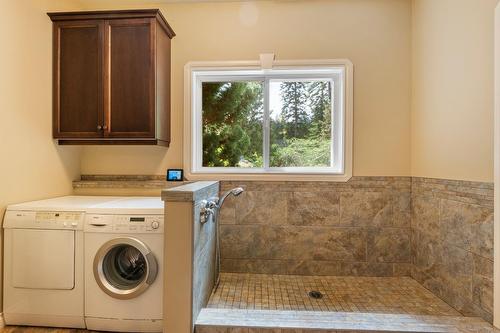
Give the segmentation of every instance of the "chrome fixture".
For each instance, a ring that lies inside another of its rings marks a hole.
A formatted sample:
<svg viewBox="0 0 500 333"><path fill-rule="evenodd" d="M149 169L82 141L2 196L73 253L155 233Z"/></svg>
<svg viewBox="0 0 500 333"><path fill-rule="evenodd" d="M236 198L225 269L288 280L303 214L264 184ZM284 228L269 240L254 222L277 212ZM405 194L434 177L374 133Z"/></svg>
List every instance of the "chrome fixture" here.
<svg viewBox="0 0 500 333"><path fill-rule="evenodd" d="M217 290L220 280L219 281L220 263L220 242L219 237L220 233L219 222L219 214L223 204L226 199L229 195L239 196L245 190L241 187L237 187L232 189L225 192L220 198L216 197L211 198L208 200L201 200L200 219L200 223L204 224L209 221L212 216L212 220L216 225L216 249L215 262L216 266L215 275L215 284L214 291Z"/></svg>
<svg viewBox="0 0 500 333"><path fill-rule="evenodd" d="M241 187L237 187L232 189L225 192L220 198L214 197L207 200L201 200L200 221L202 224L207 223L211 216L214 216L214 223L218 218L219 212L224 202L229 195L239 196L245 190Z"/></svg>
<svg viewBox="0 0 500 333"><path fill-rule="evenodd" d="M225 192L220 199L218 199L216 204L217 204L219 210L221 208L226 198L230 195L239 196L245 190L241 187L237 187L235 188Z"/></svg>
<svg viewBox="0 0 500 333"><path fill-rule="evenodd" d="M203 200L199 203L201 204L200 215L200 224L204 224L209 221L210 217L214 216L215 212L214 208L212 207L216 204L212 201Z"/></svg>

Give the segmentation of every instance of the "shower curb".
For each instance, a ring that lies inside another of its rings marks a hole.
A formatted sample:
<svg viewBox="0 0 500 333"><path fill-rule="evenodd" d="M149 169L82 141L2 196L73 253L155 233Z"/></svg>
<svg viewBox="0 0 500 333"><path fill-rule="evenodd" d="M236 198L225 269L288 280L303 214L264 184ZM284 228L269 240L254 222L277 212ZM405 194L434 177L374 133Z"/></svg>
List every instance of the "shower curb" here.
<svg viewBox="0 0 500 333"><path fill-rule="evenodd" d="M317 333L340 332L427 332L431 333L442 332L478 332L482 333L491 332L500 332L484 320L474 317L434 316L364 313L301 311L259 310L203 308L196 321L195 328L195 333L252 333L257 332L261 333L287 332L300 333L313 332Z"/></svg>

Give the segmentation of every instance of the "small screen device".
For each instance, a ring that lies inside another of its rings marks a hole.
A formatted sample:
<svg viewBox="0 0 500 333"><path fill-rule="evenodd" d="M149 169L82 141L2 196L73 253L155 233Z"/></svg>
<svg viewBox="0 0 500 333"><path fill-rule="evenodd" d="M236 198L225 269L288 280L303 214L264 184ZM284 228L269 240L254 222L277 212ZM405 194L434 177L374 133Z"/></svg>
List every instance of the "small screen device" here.
<svg viewBox="0 0 500 333"><path fill-rule="evenodd" d="M168 169L167 172L167 181L183 181L183 169Z"/></svg>

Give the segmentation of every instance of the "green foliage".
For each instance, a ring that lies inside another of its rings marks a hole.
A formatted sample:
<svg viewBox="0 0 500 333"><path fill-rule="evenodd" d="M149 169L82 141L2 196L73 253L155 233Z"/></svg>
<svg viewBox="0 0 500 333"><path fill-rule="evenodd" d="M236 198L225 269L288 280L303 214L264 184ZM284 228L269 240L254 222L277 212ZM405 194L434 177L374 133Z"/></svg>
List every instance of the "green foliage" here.
<svg viewBox="0 0 500 333"><path fill-rule="evenodd" d="M263 85L259 82L217 82L215 83L203 83L202 92L203 118L203 165L209 167L263 167ZM314 167L329 166L331 157L331 83L327 81L293 82L285 81L280 84L281 111L278 116L270 119L270 134L271 138L270 157L270 167Z"/></svg>
<svg viewBox="0 0 500 333"><path fill-rule="evenodd" d="M310 84L308 91L309 99L312 112L312 118L310 132L313 137L325 139L331 137L331 95L331 83L326 81L315 81Z"/></svg>
<svg viewBox="0 0 500 333"><path fill-rule="evenodd" d="M295 82L284 81L280 87L282 102L282 108L280 116L271 120L271 142L270 167L314 167L329 166L331 157L331 84L327 81Z"/></svg>
<svg viewBox="0 0 500 333"><path fill-rule="evenodd" d="M286 132L284 132L284 139L287 139L287 134L294 138L303 137L308 133L309 117L307 111L307 88L306 83L298 81L299 82L283 82L280 87L281 99L283 104L281 112L282 119L285 123Z"/></svg>
<svg viewBox="0 0 500 333"><path fill-rule="evenodd" d="M330 155L331 141L312 138L302 139L294 139L287 140L287 146L272 145L271 149L270 164L272 166L301 167L326 167L330 165Z"/></svg>
<svg viewBox="0 0 500 333"><path fill-rule="evenodd" d="M215 83L203 83L202 93L203 117L203 165L210 167L237 167L241 161L246 159L258 167L259 160L261 167L262 161L262 86L259 82L217 82Z"/></svg>

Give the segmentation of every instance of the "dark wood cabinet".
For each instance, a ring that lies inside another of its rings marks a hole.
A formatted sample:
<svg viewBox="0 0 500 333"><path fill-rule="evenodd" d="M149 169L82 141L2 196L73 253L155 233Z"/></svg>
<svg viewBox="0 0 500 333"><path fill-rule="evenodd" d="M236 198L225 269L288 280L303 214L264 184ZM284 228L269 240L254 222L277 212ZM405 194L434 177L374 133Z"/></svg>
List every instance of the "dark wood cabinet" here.
<svg viewBox="0 0 500 333"><path fill-rule="evenodd" d="M48 14L54 23L54 79L53 136L61 144L151 144L168 145L170 141L170 41L175 35L159 10L149 10L54 13Z"/></svg>

